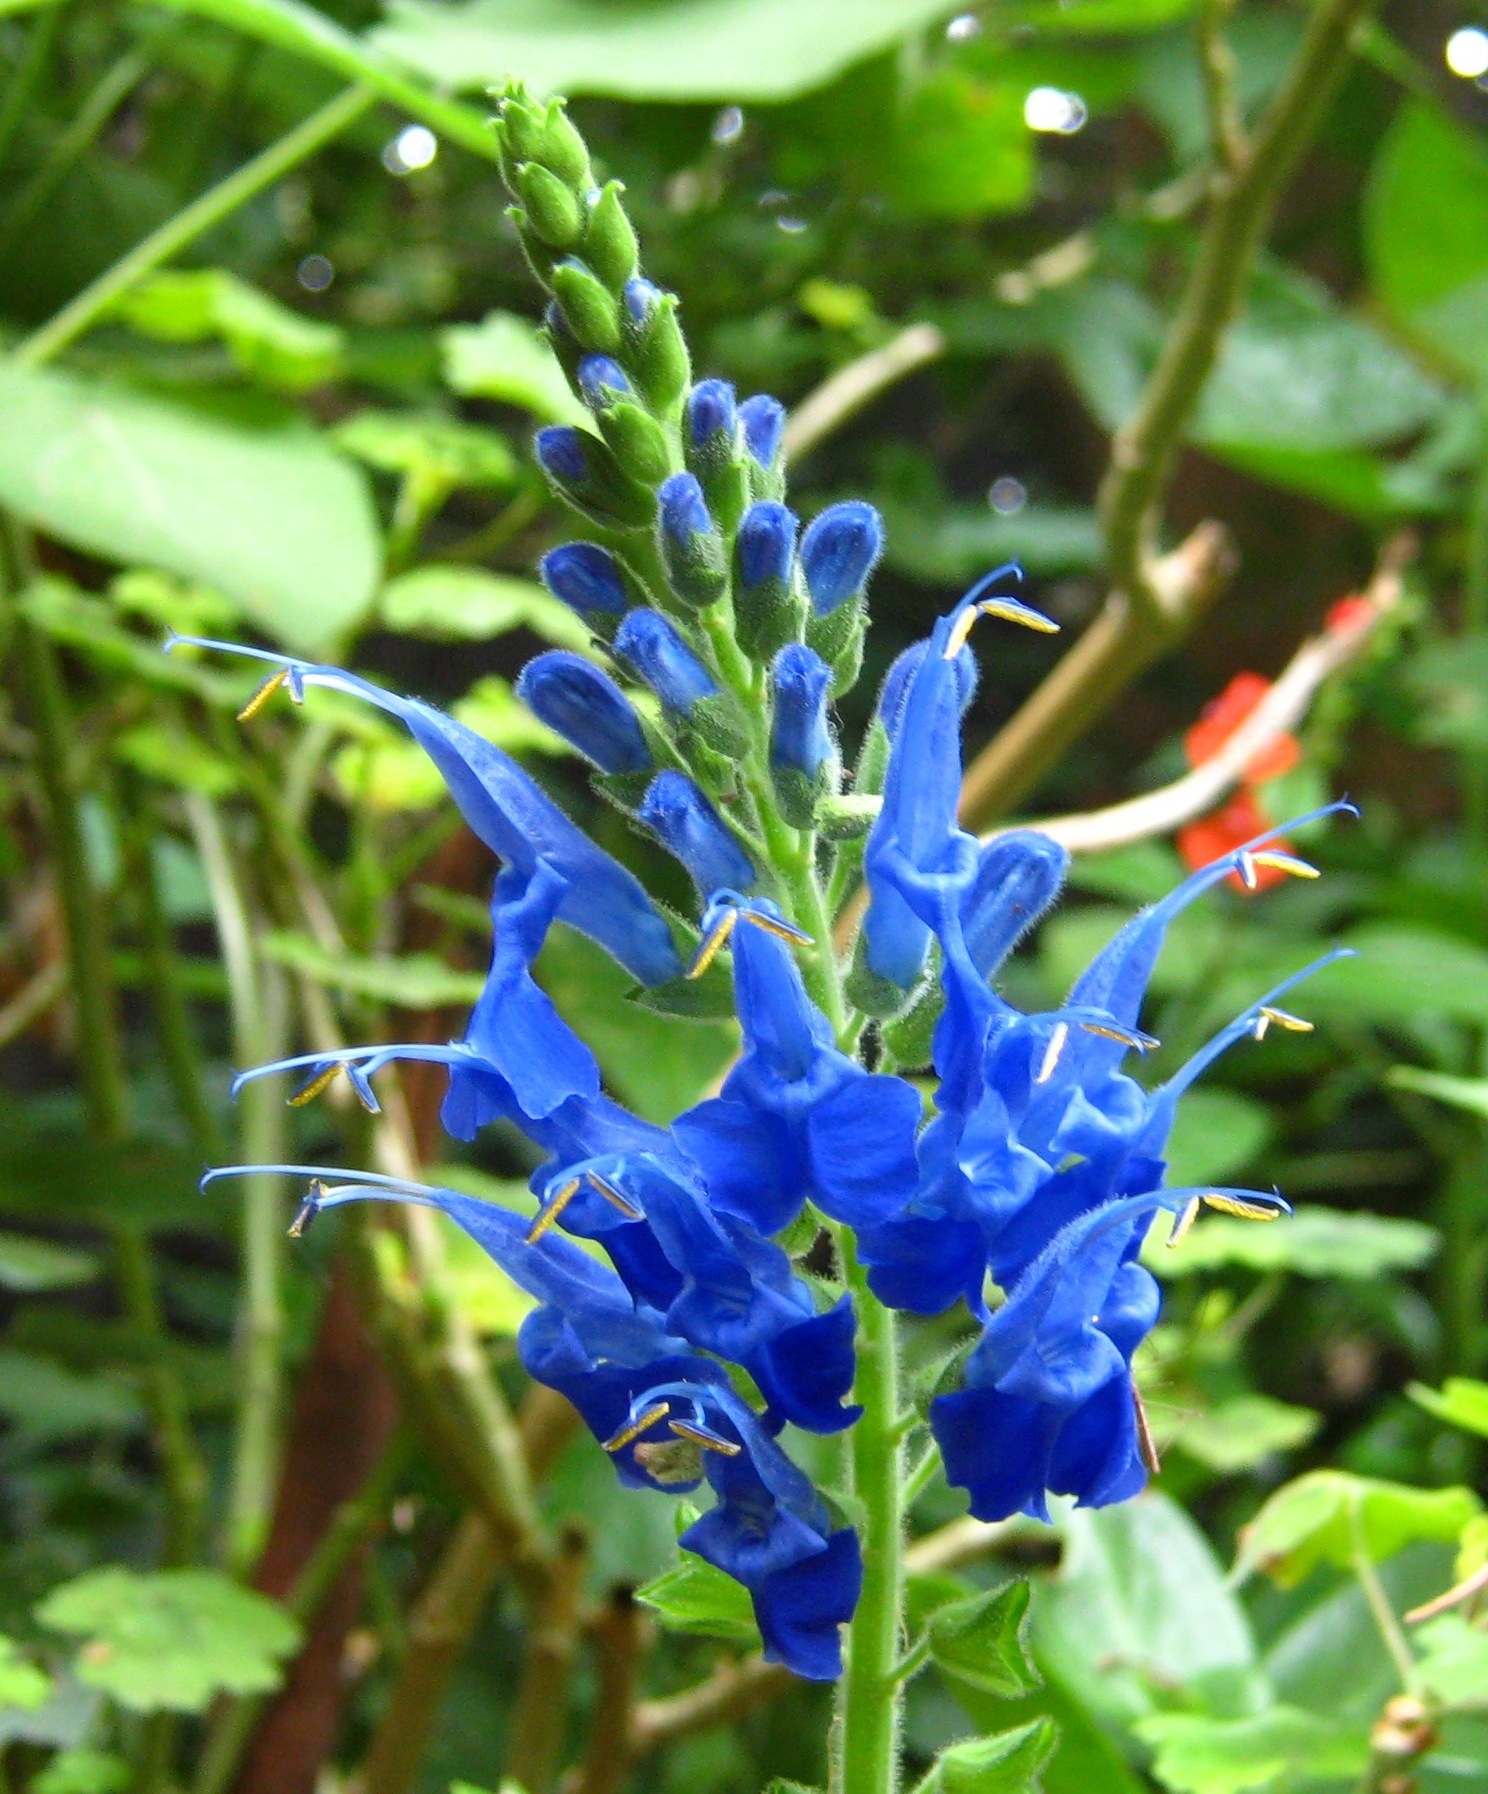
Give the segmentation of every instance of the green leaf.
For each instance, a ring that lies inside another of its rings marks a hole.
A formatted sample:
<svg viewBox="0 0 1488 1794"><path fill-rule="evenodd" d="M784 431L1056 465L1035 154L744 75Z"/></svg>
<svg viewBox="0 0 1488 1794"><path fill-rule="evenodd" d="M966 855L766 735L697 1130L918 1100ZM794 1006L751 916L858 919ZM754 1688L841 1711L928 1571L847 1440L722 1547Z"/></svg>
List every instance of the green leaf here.
<svg viewBox="0 0 1488 1794"><path fill-rule="evenodd" d="M1488 369L1488 158L1480 139L1437 104L1411 99L1402 104L1377 151L1363 210L1365 246L1375 292L1400 323L1457 369L1479 376Z"/></svg>
<svg viewBox="0 0 1488 1794"><path fill-rule="evenodd" d="M680 1563L637 1590L637 1599L654 1610L663 1625L673 1631L698 1634L739 1642L758 1648L761 1642L747 1590L717 1568L690 1553L683 1553Z"/></svg>
<svg viewBox="0 0 1488 1794"><path fill-rule="evenodd" d="M143 721L117 734L110 744L112 756L143 775L182 790L198 792L212 799L222 799L239 789L243 780L237 767L175 721Z"/></svg>
<svg viewBox="0 0 1488 1794"><path fill-rule="evenodd" d="M306 318L223 269L157 271L129 289L116 306L116 313L137 332L167 342L191 342L221 338L243 373L269 387L297 393L323 383L341 371L345 338L336 326Z"/></svg>
<svg viewBox="0 0 1488 1794"><path fill-rule="evenodd" d="M135 1781L133 1769L125 1759L110 1752L79 1747L59 1751L30 1784L30 1794L128 1794Z"/></svg>
<svg viewBox="0 0 1488 1794"><path fill-rule="evenodd" d="M0 1634L0 1708L28 1711L33 1711L44 1705L51 1696L53 1685L50 1676L22 1658L15 1640Z"/></svg>
<svg viewBox="0 0 1488 1794"><path fill-rule="evenodd" d="M1057 1747L1058 1732L1053 1720L1043 1716L1018 1727L991 1736L955 1744L943 1751L921 1786L924 1794L1035 1794L1040 1785L1040 1773Z"/></svg>
<svg viewBox="0 0 1488 1794"><path fill-rule="evenodd" d="M1027 1580L1017 1580L991 1591L983 1592L939 1608L930 1620L928 1631L931 1655L941 1671L992 1694L1014 1699L1040 1685L1041 1678L1027 1651L1023 1635L1031 1591Z"/></svg>
<svg viewBox="0 0 1488 1794"><path fill-rule="evenodd" d="M99 1261L92 1254L17 1234L3 1233L0 1237L0 1288L26 1293L77 1287L94 1281L100 1273Z"/></svg>
<svg viewBox="0 0 1488 1794"><path fill-rule="evenodd" d="M1392 1086L1410 1090L1479 1116L1488 1117L1488 1079L1473 1079L1434 1073L1409 1065L1402 1065L1391 1068L1386 1080Z"/></svg>
<svg viewBox="0 0 1488 1794"><path fill-rule="evenodd" d="M1279 1705L1259 1714L1230 1719L1180 1713L1155 1714L1138 1721L1132 1730L1156 1750L1153 1773L1176 1794L1243 1794L1247 1790L1273 1787L1282 1779L1333 1781L1356 1778L1369 1761L1368 1729L1326 1719L1294 1707Z"/></svg>
<svg viewBox="0 0 1488 1794"><path fill-rule="evenodd" d="M1275 1120L1269 1107L1238 1092L1218 1086L1189 1090L1180 1101L1167 1152L1168 1168L1167 1181L1175 1187L1226 1181L1257 1159L1273 1137Z"/></svg>
<svg viewBox="0 0 1488 1794"><path fill-rule="evenodd" d="M1409 1384L1407 1394L1421 1406L1443 1421L1488 1438L1488 1382L1462 1377L1448 1377L1439 1392L1419 1383Z"/></svg>
<svg viewBox="0 0 1488 1794"><path fill-rule="evenodd" d="M1151 1491L1136 1500L1094 1512L1078 1508L1068 1516L1064 1559L1056 1577L1034 1605L1034 1652L1041 1666L1096 1716L1121 1725L1169 1703L1175 1690L1195 1700L1212 1689L1244 1688L1254 1676L1256 1655L1249 1624L1206 1539L1181 1508L1160 1492Z"/></svg>
<svg viewBox="0 0 1488 1794"><path fill-rule="evenodd" d="M567 606L532 581L467 567L426 565L397 576L384 587L379 607L381 621L390 630L435 640L486 640L523 627L553 644L582 652L590 650L591 634L580 618Z"/></svg>
<svg viewBox="0 0 1488 1794"><path fill-rule="evenodd" d="M328 951L305 935L289 932L271 932L263 937L259 946L265 957L300 972L324 987L413 1010L470 1004L479 997L486 981L481 974L456 970L432 954L419 953L398 958L345 954Z"/></svg>
<svg viewBox="0 0 1488 1794"><path fill-rule="evenodd" d="M174 1570L142 1574L118 1565L93 1570L50 1592L38 1605L35 1615L47 1628L84 1638L76 1669L78 1679L135 1712L203 1712L216 1693L251 1694L272 1692L282 1681L281 1661L298 1647L299 1625L276 1603L212 1570Z"/></svg>
<svg viewBox="0 0 1488 1794"><path fill-rule="evenodd" d="M1455 1542L1469 1520L1482 1510L1480 1499L1465 1486L1428 1490L1358 1476L1339 1470L1316 1470L1285 1485L1269 1498L1251 1523L1241 1530L1236 1566L1237 1578L1259 1570L1283 1587L1293 1587L1324 1562L1348 1569L1358 1548L1377 1564L1416 1539Z"/></svg>
<svg viewBox="0 0 1488 1794"><path fill-rule="evenodd" d="M54 639L76 649L100 667L150 686L186 693L216 707L238 709L251 694L259 680L229 672L219 672L201 664L193 649L164 654L158 640L151 642L119 624L106 601L85 595L60 578L45 576L28 587L20 602L27 617Z"/></svg>
<svg viewBox="0 0 1488 1794"><path fill-rule="evenodd" d="M1415 1022L1423 1015L1439 1015L1467 1023L1488 1024L1488 951L1458 936L1431 929L1380 922L1349 930L1342 938L1360 957L1326 968L1308 987L1309 1014L1375 1022Z"/></svg>
<svg viewBox="0 0 1488 1794"><path fill-rule="evenodd" d="M34 1445L103 1432L129 1433L143 1425L144 1416L138 1393L125 1381L106 1375L78 1375L47 1358L7 1349L0 1351L0 1415Z"/></svg>
<svg viewBox="0 0 1488 1794"><path fill-rule="evenodd" d="M796 1781L778 1777L772 1779L765 1789L763 1794L823 1794L821 1790Z"/></svg>
<svg viewBox="0 0 1488 1794"><path fill-rule="evenodd" d="M1175 1248L1151 1243L1143 1260L1160 1275L1175 1277L1232 1264L1265 1273L1286 1271L1306 1276L1372 1280L1389 1273L1416 1269L1430 1260L1438 1246L1436 1231L1418 1222L1360 1212L1351 1213L1314 1205L1300 1205L1292 1216L1265 1225L1224 1217L1204 1217Z"/></svg>
<svg viewBox="0 0 1488 1794"><path fill-rule="evenodd" d="M1421 1652L1419 1676L1426 1689L1442 1703L1488 1705L1488 1635L1467 1621L1461 1614L1446 1614L1421 1627L1413 1636Z"/></svg>
<svg viewBox="0 0 1488 1794"><path fill-rule="evenodd" d="M1253 1393L1231 1398L1183 1420L1173 1442L1188 1454L1219 1474L1231 1474L1253 1468L1273 1454L1295 1450L1308 1442L1322 1425L1322 1416L1311 1409L1293 1406L1262 1394Z"/></svg>
<svg viewBox="0 0 1488 1794"><path fill-rule="evenodd" d="M643 3L597 10L585 0L467 0L461 5L436 5L424 0L394 0L387 23L372 33L370 42L445 89L472 92L516 74L540 93L589 93L664 100L780 100L818 87L849 66L944 18L952 8L942 0L819 0L805 7L794 0L687 0L682 4Z"/></svg>
<svg viewBox="0 0 1488 1794"><path fill-rule="evenodd" d="M333 441L347 454L380 471L403 475L421 474L449 488L508 488L518 478L519 465L505 437L493 429L434 416L429 417L368 407L340 422L332 432Z"/></svg>
<svg viewBox="0 0 1488 1794"><path fill-rule="evenodd" d="M452 325L440 333L445 383L461 396L486 398L521 407L545 422L584 423L589 414L574 394L543 333L526 318L505 311L492 311L477 325Z"/></svg>
<svg viewBox="0 0 1488 1794"><path fill-rule="evenodd" d="M1031 199L1035 167L1032 137L1022 115L1026 89L1022 84L981 80L961 69L946 66L915 86L896 115L885 172L888 191L900 210L911 216L969 219L1021 210Z"/></svg>
<svg viewBox="0 0 1488 1794"><path fill-rule="evenodd" d="M31 369L0 361L0 503L64 542L118 563L145 563L215 588L236 599L259 628L294 649L322 649L362 619L371 602L381 557L376 523L364 479L296 414L250 394L224 395L192 404L51 369Z"/></svg>

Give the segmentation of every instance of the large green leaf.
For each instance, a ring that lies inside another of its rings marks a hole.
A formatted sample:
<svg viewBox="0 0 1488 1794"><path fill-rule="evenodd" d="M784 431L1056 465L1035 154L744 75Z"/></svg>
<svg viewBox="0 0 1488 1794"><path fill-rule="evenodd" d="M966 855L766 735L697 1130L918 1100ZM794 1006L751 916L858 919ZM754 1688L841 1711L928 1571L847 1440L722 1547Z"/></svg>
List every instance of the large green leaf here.
<svg viewBox="0 0 1488 1794"><path fill-rule="evenodd" d="M79 1375L46 1358L11 1350L0 1351L0 1415L33 1445L103 1433L130 1433L143 1424L144 1415L137 1392L121 1379L112 1376Z"/></svg>
<svg viewBox="0 0 1488 1794"><path fill-rule="evenodd" d="M1475 375L1488 371L1488 151L1481 140L1435 103L1410 100L1403 104L1378 150L1364 206L1365 243L1375 290L1397 319L1448 361Z"/></svg>
<svg viewBox="0 0 1488 1794"><path fill-rule="evenodd" d="M1011 81L981 81L962 69L944 68L915 86L895 119L892 149L886 160L886 182L898 209L916 216L970 218L1019 210L1030 201L1035 169L1034 143L1023 116L1025 87Z"/></svg>
<svg viewBox="0 0 1488 1794"><path fill-rule="evenodd" d="M15 1640L0 1634L0 1707L30 1711L42 1706L52 1694L52 1682L48 1675L21 1657Z"/></svg>
<svg viewBox="0 0 1488 1794"><path fill-rule="evenodd" d="M1046 576L1093 571L1100 563L1103 548L1094 511L1074 506L1030 505L1013 515L999 515L987 505L942 502L931 504L890 500L880 505L885 517L888 563L920 580L956 587L1001 561L1017 559L1033 574Z"/></svg>
<svg viewBox="0 0 1488 1794"><path fill-rule="evenodd" d="M1177 1713L1155 1714L1137 1722L1133 1730L1157 1751L1152 1772L1176 1794L1244 1794L1248 1790L1274 1787L1281 1778L1330 1781L1356 1777L1369 1760L1368 1729L1328 1720L1294 1707L1276 1706L1259 1714L1232 1719Z"/></svg>
<svg viewBox="0 0 1488 1794"><path fill-rule="evenodd" d="M137 1712L202 1712L216 1693L249 1694L271 1692L281 1681L280 1664L299 1644L299 1626L278 1604L214 1571L178 1570L141 1574L118 1565L93 1570L54 1590L37 1606L37 1617L47 1628L85 1638L76 1669L78 1679L109 1694L122 1706Z"/></svg>
<svg viewBox="0 0 1488 1794"><path fill-rule="evenodd" d="M372 600L380 559L377 525L364 479L293 412L248 395L184 401L67 373L0 362L0 503L58 539L114 562L148 564L215 588L238 600L259 628L292 648L314 652L329 645L364 616Z"/></svg>
<svg viewBox="0 0 1488 1794"><path fill-rule="evenodd" d="M332 953L302 934L273 932L263 937L259 945L264 956L299 972L326 988L362 996L410 1010L421 1010L475 1002L485 986L482 974L454 969L432 954L422 953L395 958Z"/></svg>
<svg viewBox="0 0 1488 1794"><path fill-rule="evenodd" d="M538 92L591 93L664 100L778 100L819 87L849 65L886 48L956 10L947 0L680 0L635 0L620 6L597 0L467 0L455 6L420 0L393 0L387 23L370 34L372 44L451 91L473 91L518 75Z"/></svg>
<svg viewBox="0 0 1488 1794"><path fill-rule="evenodd" d="M586 409L574 395L546 337L527 319L511 312L491 311L477 324L451 325L439 334L445 384L463 396L487 398L524 408L545 422L583 423L589 419Z"/></svg>
<svg viewBox="0 0 1488 1794"><path fill-rule="evenodd" d="M1284 1588L1295 1585L1322 1563L1349 1568L1360 1551L1372 1562L1384 1561L1413 1540L1455 1542L1468 1522L1482 1510L1480 1499L1468 1488L1422 1489L1333 1470L1316 1470L1285 1485L1269 1498L1251 1523L1242 1529L1236 1569L1241 1576L1259 1569Z"/></svg>
<svg viewBox="0 0 1488 1794"><path fill-rule="evenodd" d="M1147 1248L1146 1262L1161 1275L1177 1276L1234 1264L1262 1272L1288 1271L1307 1276L1372 1280L1388 1273L1416 1269L1431 1259L1439 1240L1433 1229L1414 1221L1307 1205L1298 1207L1292 1217L1264 1225L1223 1217L1206 1217L1173 1248L1157 1242Z"/></svg>
<svg viewBox="0 0 1488 1794"><path fill-rule="evenodd" d="M1481 1707L1488 1702L1488 1635L1471 1624L1460 1614L1447 1614L1423 1627L1416 1635L1416 1642L1422 1649L1421 1678L1425 1686L1441 1701L1454 1704L1470 1702Z"/></svg>
<svg viewBox="0 0 1488 1794"><path fill-rule="evenodd" d="M1322 1424L1322 1416L1314 1411L1284 1403L1263 1394L1254 1393L1237 1396L1182 1419L1173 1443L1219 1474L1230 1474L1255 1467L1272 1454L1296 1449L1312 1438Z"/></svg>
<svg viewBox="0 0 1488 1794"><path fill-rule="evenodd" d="M437 640L461 641L486 640L522 627L557 645L582 652L590 650L591 633L576 613L534 582L473 567L428 564L398 576L384 588L379 605L380 619L390 630Z"/></svg>
<svg viewBox="0 0 1488 1794"><path fill-rule="evenodd" d="M91 1282L98 1276L100 1268L97 1259L88 1253L22 1235L3 1233L0 1237L0 1288L26 1293L74 1287Z"/></svg>

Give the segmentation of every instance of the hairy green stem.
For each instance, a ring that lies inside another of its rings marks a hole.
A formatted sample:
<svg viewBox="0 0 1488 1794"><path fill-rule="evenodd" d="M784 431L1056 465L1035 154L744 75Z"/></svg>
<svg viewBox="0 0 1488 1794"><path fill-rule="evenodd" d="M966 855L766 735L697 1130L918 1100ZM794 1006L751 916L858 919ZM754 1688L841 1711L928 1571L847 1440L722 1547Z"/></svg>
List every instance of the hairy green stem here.
<svg viewBox="0 0 1488 1794"><path fill-rule="evenodd" d="M16 349L14 359L24 366L45 364L97 322L129 288L331 141L373 105L377 97L369 87L359 84L346 89L295 128L164 223L86 287Z"/></svg>
<svg viewBox="0 0 1488 1794"><path fill-rule="evenodd" d="M847 1229L835 1235L858 1317L856 1395L863 1411L851 1434L852 1492L862 1511L863 1586L859 1604L847 1632L845 1673L839 1685L832 1768L832 1794L895 1794L899 1784L902 1681L899 1675L903 1619L904 1561L903 1441L900 1424L897 1317L871 1293Z"/></svg>

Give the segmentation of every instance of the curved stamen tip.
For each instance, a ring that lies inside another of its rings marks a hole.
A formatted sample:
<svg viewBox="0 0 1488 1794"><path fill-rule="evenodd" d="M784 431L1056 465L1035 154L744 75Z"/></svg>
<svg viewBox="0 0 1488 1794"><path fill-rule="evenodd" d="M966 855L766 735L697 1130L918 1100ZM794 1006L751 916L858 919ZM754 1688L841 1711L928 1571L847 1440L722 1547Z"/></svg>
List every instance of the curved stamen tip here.
<svg viewBox="0 0 1488 1794"><path fill-rule="evenodd" d="M737 1457L742 1451L742 1446L721 1436L697 1422L684 1420L670 1419L668 1423L670 1430L679 1437L701 1447L727 1457Z"/></svg>
<svg viewBox="0 0 1488 1794"><path fill-rule="evenodd" d="M1218 1190L1203 1193L1198 1199L1203 1207L1241 1219L1268 1222L1292 1214L1291 1206L1278 1192L1268 1196L1259 1193Z"/></svg>
<svg viewBox="0 0 1488 1794"><path fill-rule="evenodd" d="M739 919L740 911L737 907L728 907L723 910L702 940L695 956L686 973L687 980L695 980L704 974L731 937Z"/></svg>
<svg viewBox="0 0 1488 1794"><path fill-rule="evenodd" d="M661 1401L650 1407L602 1444L606 1453L613 1453L622 1449L659 1421L667 1418L671 1411L668 1401Z"/></svg>
<svg viewBox="0 0 1488 1794"><path fill-rule="evenodd" d="M781 918L768 915L752 906L746 906L739 913L747 923L765 932L796 945L810 947L814 945L813 937L795 925Z"/></svg>
<svg viewBox="0 0 1488 1794"><path fill-rule="evenodd" d="M288 1099L289 1106L298 1108L306 1106L327 1089L342 1069L340 1062L334 1062L313 1072ZM242 1081L241 1077L233 1082L234 1095Z"/></svg>
<svg viewBox="0 0 1488 1794"><path fill-rule="evenodd" d="M1045 634L1058 632L1061 626L1043 613L1010 597L1002 596L975 598L969 595L963 602L951 625L942 653L943 660L952 661L965 645L979 616L986 616L1015 623Z"/></svg>

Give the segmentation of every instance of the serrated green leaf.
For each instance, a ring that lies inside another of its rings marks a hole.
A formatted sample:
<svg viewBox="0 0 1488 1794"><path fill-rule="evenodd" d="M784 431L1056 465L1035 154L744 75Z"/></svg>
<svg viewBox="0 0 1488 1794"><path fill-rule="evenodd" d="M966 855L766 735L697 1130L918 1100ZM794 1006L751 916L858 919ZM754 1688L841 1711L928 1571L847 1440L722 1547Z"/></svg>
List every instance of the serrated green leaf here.
<svg viewBox="0 0 1488 1794"><path fill-rule="evenodd" d="M1273 1454L1294 1450L1307 1443L1320 1428L1323 1416L1312 1410L1291 1405L1267 1396L1253 1393L1232 1398L1182 1420L1172 1443L1219 1474L1231 1474L1254 1467Z"/></svg>
<svg viewBox="0 0 1488 1794"><path fill-rule="evenodd" d="M928 1633L931 1655L942 1672L984 1690L1010 1699L1029 1693L1042 1680L1027 1650L1024 1636L1031 1589L1026 1580L1018 1580L940 1608L929 1622Z"/></svg>
<svg viewBox="0 0 1488 1794"><path fill-rule="evenodd" d="M584 423L589 415L574 394L546 338L528 319L504 311L492 311L477 325L451 325L440 334L445 383L461 396L491 399L523 408L545 423Z"/></svg>
<svg viewBox="0 0 1488 1794"><path fill-rule="evenodd" d="M377 523L364 478L296 413L255 394L157 395L51 368L28 368L0 360L0 503L62 541L113 562L154 566L229 594L261 629L292 648L311 652L322 649L362 619L371 602L382 556Z"/></svg>
<svg viewBox="0 0 1488 1794"><path fill-rule="evenodd" d="M1488 1438L1488 1382L1462 1377L1451 1377L1446 1379L1440 1392L1416 1382L1408 1386L1407 1395L1441 1420Z"/></svg>
<svg viewBox="0 0 1488 1794"><path fill-rule="evenodd" d="M1241 1529L1235 1573L1239 1578L1259 1570L1283 1587L1292 1587L1323 1563L1349 1568L1359 1548L1375 1563L1382 1562L1414 1540L1455 1542L1469 1521L1483 1509L1480 1500L1469 1488L1422 1489L1330 1469L1313 1471L1283 1486L1267 1500L1252 1522Z"/></svg>
<svg viewBox="0 0 1488 1794"><path fill-rule="evenodd" d="M671 1630L731 1640L759 1648L761 1641L747 1590L717 1568L690 1553L683 1553L679 1563L639 1589L636 1598L656 1612L662 1624Z"/></svg>
<svg viewBox="0 0 1488 1794"><path fill-rule="evenodd" d="M220 337L243 373L267 386L290 392L302 392L335 376L341 369L344 353L344 333L334 325L306 318L223 269L159 270L132 286L115 305L115 311L130 327L144 335L168 342L193 342Z"/></svg>
<svg viewBox="0 0 1488 1794"><path fill-rule="evenodd" d="M1143 1260L1161 1276L1176 1277L1231 1264L1266 1273L1287 1271L1306 1276L1365 1280L1417 1268L1430 1260L1438 1246L1436 1231L1420 1223L1392 1217L1347 1212L1314 1205L1299 1205L1292 1217L1262 1225L1221 1216L1204 1218L1174 1249L1158 1243L1148 1245Z"/></svg>
<svg viewBox="0 0 1488 1794"><path fill-rule="evenodd" d="M142 1574L117 1565L94 1570L50 1592L36 1607L37 1620L50 1629L84 1638L75 1668L78 1678L135 1712L202 1712L216 1693L250 1694L271 1692L282 1681L281 1662L299 1645L300 1627L278 1604L212 1570L174 1570Z"/></svg>
<svg viewBox="0 0 1488 1794"><path fill-rule="evenodd" d="M23 1659L15 1640L0 1634L0 1708L33 1711L44 1705L51 1695L53 1684L47 1673Z"/></svg>
<svg viewBox="0 0 1488 1794"><path fill-rule="evenodd" d="M1247 1790L1269 1788L1282 1781L1332 1781L1357 1777L1369 1760L1367 1728L1340 1723L1288 1706L1277 1706L1260 1714L1233 1719L1181 1713L1155 1714L1136 1722L1132 1730L1157 1751L1153 1768L1158 1780L1177 1794L1244 1794Z"/></svg>
<svg viewBox="0 0 1488 1794"><path fill-rule="evenodd" d="M922 1786L925 1794L1037 1794L1040 1773L1059 1742L1057 1728L1051 1719L1044 1717L995 1735L952 1745L942 1752Z"/></svg>
<svg viewBox="0 0 1488 1794"><path fill-rule="evenodd" d="M0 1235L0 1288L26 1293L77 1287L94 1281L100 1273L99 1261L92 1254L22 1235L6 1233Z"/></svg>
<svg viewBox="0 0 1488 1794"><path fill-rule="evenodd" d="M535 582L474 568L428 565L398 576L384 587L379 606L381 621L391 630L441 641L486 640L523 627L556 645L583 652L590 651L592 636L580 617Z"/></svg>

